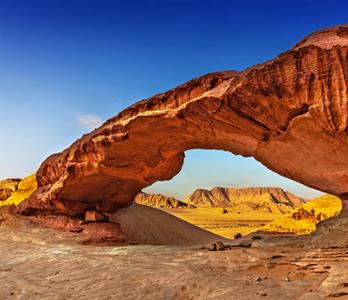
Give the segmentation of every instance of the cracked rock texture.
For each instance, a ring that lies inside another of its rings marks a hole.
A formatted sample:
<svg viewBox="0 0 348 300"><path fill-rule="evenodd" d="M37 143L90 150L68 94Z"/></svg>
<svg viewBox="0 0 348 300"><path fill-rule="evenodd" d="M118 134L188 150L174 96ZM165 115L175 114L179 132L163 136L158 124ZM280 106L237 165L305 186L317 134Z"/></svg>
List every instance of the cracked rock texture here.
<svg viewBox="0 0 348 300"><path fill-rule="evenodd" d="M192 80L172 90L138 102L106 122L101 127L82 137L61 153L52 155L43 162L37 173L38 190L17 209L24 214L36 214L40 213L55 214L82 215L88 208L104 212L113 212L132 203L134 196L143 188L159 180L168 180L177 174L182 167L185 151L191 149L221 149L237 155L252 156L273 171L311 187L336 195L346 197L348 192L348 125L347 121L348 41L348 24L316 32L310 35L290 50L267 62L247 69L241 72L231 71L211 73Z"/></svg>

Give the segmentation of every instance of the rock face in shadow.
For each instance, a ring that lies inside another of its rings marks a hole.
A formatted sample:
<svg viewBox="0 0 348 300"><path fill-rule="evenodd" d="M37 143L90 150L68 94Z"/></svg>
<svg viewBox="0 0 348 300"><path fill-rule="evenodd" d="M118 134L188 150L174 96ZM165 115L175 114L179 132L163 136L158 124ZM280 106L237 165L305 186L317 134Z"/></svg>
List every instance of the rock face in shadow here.
<svg viewBox="0 0 348 300"><path fill-rule="evenodd" d="M179 172L183 163L185 151L191 149L219 149L247 157L252 156L271 170L311 187L336 195L348 194L348 124L347 120L348 62L348 24L313 33L290 50L265 63L247 69L241 72L231 71L212 73L192 80L172 90L138 102L109 120L99 128L82 137L61 153L54 154L44 161L37 173L38 190L17 208L19 212L25 214L55 214L82 215L86 209L94 209L103 212L113 212L132 203L134 197L141 189L161 180L169 180Z"/></svg>
<svg viewBox="0 0 348 300"><path fill-rule="evenodd" d="M259 188L255 187L249 188L230 188L216 187L211 190L198 189L185 200L185 202L194 206L207 207L224 207L235 208L236 210L247 211L259 211L273 213L280 213L285 214L302 205L304 201L300 198L279 188Z"/></svg>

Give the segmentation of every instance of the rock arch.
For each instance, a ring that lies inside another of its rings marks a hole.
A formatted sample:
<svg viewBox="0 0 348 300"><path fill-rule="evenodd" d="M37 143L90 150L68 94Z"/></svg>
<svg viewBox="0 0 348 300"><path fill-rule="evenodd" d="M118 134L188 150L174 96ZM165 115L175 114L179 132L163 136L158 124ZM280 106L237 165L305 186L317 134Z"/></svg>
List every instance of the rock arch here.
<svg viewBox="0 0 348 300"><path fill-rule="evenodd" d="M273 171L311 187L337 195L347 195L348 187L348 24L320 31L309 36L290 50L267 62L247 69L241 72L231 71L212 73L192 80L172 90L138 102L105 123L101 127L82 137L61 153L55 154L44 161L37 174L39 189L18 208L22 214L46 213L76 215L83 214L86 209L94 209L104 212L112 212L131 203L135 194L145 187L159 180L168 180L179 172L183 163L184 151L191 149L218 149L245 156L252 156Z"/></svg>

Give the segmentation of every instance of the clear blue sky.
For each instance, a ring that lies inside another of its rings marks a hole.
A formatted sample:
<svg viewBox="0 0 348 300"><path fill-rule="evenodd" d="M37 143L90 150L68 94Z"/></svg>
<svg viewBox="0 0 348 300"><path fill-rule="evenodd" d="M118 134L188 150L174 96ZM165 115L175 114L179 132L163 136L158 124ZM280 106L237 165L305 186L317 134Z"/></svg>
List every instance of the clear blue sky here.
<svg viewBox="0 0 348 300"><path fill-rule="evenodd" d="M292 46L307 34L320 28L348 22L348 1L266 1L202 1L184 0L120 1L56 0L44 1L0 1L0 177L21 177L34 171L45 157L68 146L77 138L135 101L166 90L204 73L221 70L241 70L249 66L269 59ZM277 185L307 197L315 196L315 192L272 173L252 159L245 159L219 151L189 151L182 173L170 182L155 184L150 190L183 197L197 187L262 185L269 186Z"/></svg>

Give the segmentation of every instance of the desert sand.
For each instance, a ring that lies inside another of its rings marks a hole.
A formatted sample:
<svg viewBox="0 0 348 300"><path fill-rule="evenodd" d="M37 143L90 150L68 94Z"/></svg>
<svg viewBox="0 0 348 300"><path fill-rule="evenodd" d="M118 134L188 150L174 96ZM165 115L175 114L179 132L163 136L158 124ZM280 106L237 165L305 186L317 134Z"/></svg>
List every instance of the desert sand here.
<svg viewBox="0 0 348 300"><path fill-rule="evenodd" d="M312 247L310 242L313 237L304 236L300 237L262 234L262 240L252 240L249 236L242 239L252 243L250 248L232 248L228 250L210 252L198 246L158 245L133 245L117 247L110 245L85 245L81 233L72 233L32 226L13 225L0 227L0 276L2 283L0 287L0 299L175 299L325 299L333 297L344 299L348 294L348 245L316 247ZM149 241L154 237L153 231L157 232L155 240L164 238L159 232L166 230L166 226L173 221L174 216L167 216L171 221L166 221L161 211L154 229L154 224L137 222L143 226L140 237ZM141 218L144 211L145 216L153 216L160 211L149 208L132 207L128 210ZM196 235L197 231L182 233L174 232L187 229L186 225L172 230L174 236L183 241L183 236ZM118 220L135 221L126 210L117 216ZM173 243L173 237L166 240ZM200 239L205 236L199 233Z"/></svg>
<svg viewBox="0 0 348 300"><path fill-rule="evenodd" d="M225 242L229 241L227 239L200 228L162 211L158 209L134 203L130 207L119 210L110 217L110 221L116 222L120 224L122 229L126 236L126 240L130 243L140 244L157 245L202 245L219 240Z"/></svg>
<svg viewBox="0 0 348 300"><path fill-rule="evenodd" d="M227 210L227 213L222 213L222 208L201 208L190 209L188 208L168 209L160 209L162 210L195 225L219 235L232 239L235 234L240 233L244 235L260 230L267 224L276 219L284 216L281 214L272 214L254 211L254 212L251 211L238 214Z"/></svg>

